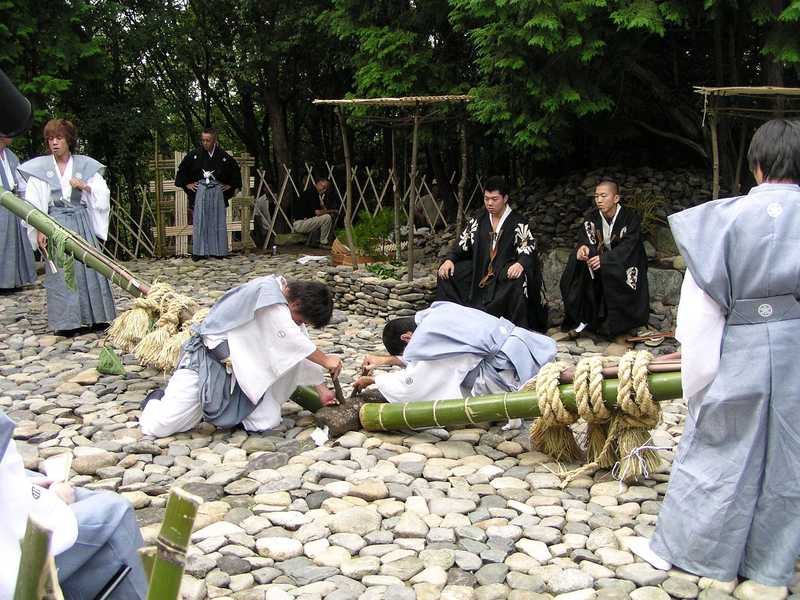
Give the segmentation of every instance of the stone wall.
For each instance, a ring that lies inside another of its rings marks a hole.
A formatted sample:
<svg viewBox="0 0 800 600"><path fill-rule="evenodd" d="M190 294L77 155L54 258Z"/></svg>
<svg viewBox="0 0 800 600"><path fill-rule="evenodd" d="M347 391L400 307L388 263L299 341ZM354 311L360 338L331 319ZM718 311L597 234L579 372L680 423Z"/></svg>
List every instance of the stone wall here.
<svg viewBox="0 0 800 600"><path fill-rule="evenodd" d="M323 268L324 280L334 292L335 304L366 316L387 318L413 315L417 311L428 307L434 301L436 284L435 277L431 275L421 278L416 278L412 283L390 279L382 279L363 269L354 272L349 265Z"/></svg>

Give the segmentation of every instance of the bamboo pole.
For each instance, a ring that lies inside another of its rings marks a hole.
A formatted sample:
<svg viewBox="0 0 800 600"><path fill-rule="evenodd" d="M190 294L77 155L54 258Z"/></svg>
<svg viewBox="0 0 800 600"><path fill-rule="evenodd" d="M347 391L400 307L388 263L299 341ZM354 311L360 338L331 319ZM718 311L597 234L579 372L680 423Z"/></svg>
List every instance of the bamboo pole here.
<svg viewBox="0 0 800 600"><path fill-rule="evenodd" d="M168 499L165 514L157 540L157 552L149 581L148 600L172 600L178 598L185 565L186 555L198 507L202 503L202 499L179 488L173 488Z"/></svg>
<svg viewBox="0 0 800 600"><path fill-rule="evenodd" d="M408 226L408 243L407 276L410 283L414 278L414 214L416 202L417 189L416 184L418 143L419 115L418 107L414 115L414 123L412 137L411 172L410 174L411 184L409 199Z"/></svg>
<svg viewBox="0 0 800 600"><path fill-rule="evenodd" d="M463 226L464 214L464 196L467 177L468 156L467 151L466 122L462 121L460 125L460 143L461 165L461 176L458 183L457 212L456 227L455 229L456 235L460 235Z"/></svg>
<svg viewBox="0 0 800 600"><path fill-rule="evenodd" d="M157 229L156 252L157 258L163 258L165 253L165 232L161 200L162 193L161 186L161 175L159 161L158 132L155 132L154 151L155 179L156 228Z"/></svg>
<svg viewBox="0 0 800 600"><path fill-rule="evenodd" d="M712 200L719 199L720 184L719 186L720 176L718 135L717 124L717 116L714 106L709 113L709 124L711 132L712 156Z"/></svg>
<svg viewBox="0 0 800 600"><path fill-rule="evenodd" d="M44 597L49 571L47 567L50 548L51 532L36 521L34 517L29 516L24 537L21 544L21 554L13 600L39 600Z"/></svg>
<svg viewBox="0 0 800 600"><path fill-rule="evenodd" d="M65 250L79 261L98 272L123 289L135 296L143 296L147 294L149 288L139 281L131 274L73 232L63 227L49 216L12 193L5 191L0 194L0 204L24 221L48 237L52 236L55 232L59 232L66 236Z"/></svg>
<svg viewBox="0 0 800 600"><path fill-rule="evenodd" d="M339 119L342 137L346 171L346 190L345 213L345 227L347 242L351 252L353 270L358 270L357 254L353 239L352 224L352 174L351 157L349 139L346 122L343 109L339 106L337 110L337 115Z"/></svg>
<svg viewBox="0 0 800 600"><path fill-rule="evenodd" d="M456 426L506 420L514 418L532 418L540 416L535 391L522 391L513 393L489 395L471 398L430 402L417 402L390 404L367 403L362 406L359 414L362 427L369 431L383 431L401 429L413 429L436 426ZM680 371L654 373L649 376L648 382L655 400L660 401L680 398L682 394ZM602 387L605 404L610 408L615 406L619 381L615 379L604 379ZM563 404L571 411L577 411L573 384L561 384L560 391Z"/></svg>
<svg viewBox="0 0 800 600"><path fill-rule="evenodd" d="M401 257L400 226L400 193L398 181L397 170L395 135L396 130L392 126L391 131L392 159L392 177L393 199L394 223L395 260L400 261Z"/></svg>
<svg viewBox="0 0 800 600"><path fill-rule="evenodd" d="M156 546L149 546L138 549L138 553L142 563L145 574L147 580L150 581L152 574L153 566L155 562L157 551Z"/></svg>

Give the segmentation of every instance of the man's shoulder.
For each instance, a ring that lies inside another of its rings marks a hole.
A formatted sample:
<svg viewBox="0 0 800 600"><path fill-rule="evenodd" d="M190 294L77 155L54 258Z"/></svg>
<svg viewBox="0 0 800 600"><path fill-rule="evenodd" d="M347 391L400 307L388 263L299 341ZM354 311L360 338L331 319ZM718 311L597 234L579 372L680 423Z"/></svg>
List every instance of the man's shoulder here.
<svg viewBox="0 0 800 600"><path fill-rule="evenodd" d="M218 147L217 149L220 153L221 158L222 162L226 162L231 161L234 165L238 165L238 163L234 157L231 154L224 150Z"/></svg>

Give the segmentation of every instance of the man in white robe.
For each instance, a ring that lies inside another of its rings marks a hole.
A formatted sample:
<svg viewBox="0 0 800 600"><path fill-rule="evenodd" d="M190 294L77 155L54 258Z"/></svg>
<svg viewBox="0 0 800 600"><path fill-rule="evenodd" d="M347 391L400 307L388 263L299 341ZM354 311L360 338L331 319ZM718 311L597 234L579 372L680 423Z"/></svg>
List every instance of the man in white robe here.
<svg viewBox="0 0 800 600"><path fill-rule="evenodd" d="M21 458L12 439L14 423L0 410L0 530L0 598L13 598L21 554L20 542L25 533L28 515L52 531L51 551L54 555L59 583L67 600L91 599L115 581L117 585L108 598L115 600L143 600L147 594L147 581L137 551L143 544L132 507L127 500L110 492L94 492L80 488L73 488L65 483L52 483L43 478L35 479L26 475Z"/></svg>
<svg viewBox="0 0 800 600"><path fill-rule="evenodd" d="M179 365L165 389L149 395L139 420L144 434L163 437L191 429L204 419L223 429L241 424L247 431L262 431L274 428L281 423L281 405L288 400L297 387L303 385L316 385L322 404L333 404L335 395L323 384L325 371L338 375L342 360L318 350L308 336L305 323L322 328L330 321L333 306L330 291L324 284L314 282L288 281L278 276L268 276L256 279L229 291L217 301L203 323L195 329L195 334L184 346Z"/></svg>
<svg viewBox="0 0 800 600"><path fill-rule="evenodd" d="M556 353L556 344L551 338L514 325L509 320L451 302L435 302L429 309L419 312L413 317L397 319L389 322L384 329L383 340L389 356L366 356L362 368L371 373L376 367L397 366L401 369L362 376L355 384L356 389L362 389L374 383L383 397L390 402L434 401L514 391L537 374L541 366L552 360Z"/></svg>

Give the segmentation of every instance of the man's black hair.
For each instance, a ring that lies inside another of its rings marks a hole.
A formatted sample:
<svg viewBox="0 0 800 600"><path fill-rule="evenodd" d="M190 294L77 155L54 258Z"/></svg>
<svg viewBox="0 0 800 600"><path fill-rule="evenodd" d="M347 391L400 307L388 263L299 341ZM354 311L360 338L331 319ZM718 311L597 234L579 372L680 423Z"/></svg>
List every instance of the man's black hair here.
<svg viewBox="0 0 800 600"><path fill-rule="evenodd" d="M613 186L615 195L619 195L619 184L615 180L610 177L605 176L600 178L600 179L595 187L602 185L608 185Z"/></svg>
<svg viewBox="0 0 800 600"><path fill-rule="evenodd" d="M788 180L800 183L800 121L794 120L774 119L760 126L753 136L748 151L748 161L751 171L755 172L756 167L760 167L765 180Z"/></svg>
<svg viewBox="0 0 800 600"><path fill-rule="evenodd" d="M298 310L305 322L316 328L324 328L331 320L333 309L333 299L330 289L323 283L311 281L288 281L287 286L287 291L286 295L288 302L298 302Z"/></svg>
<svg viewBox="0 0 800 600"><path fill-rule="evenodd" d="M388 353L393 356L401 356L407 346L407 342L401 339L401 335L407 332L413 332L417 326L414 317L402 317L388 321L383 329L382 340L385 348Z"/></svg>
<svg viewBox="0 0 800 600"><path fill-rule="evenodd" d="M509 192L509 188L506 179L500 176L491 176L486 181L484 188L485 192L497 192L504 196L508 196Z"/></svg>

